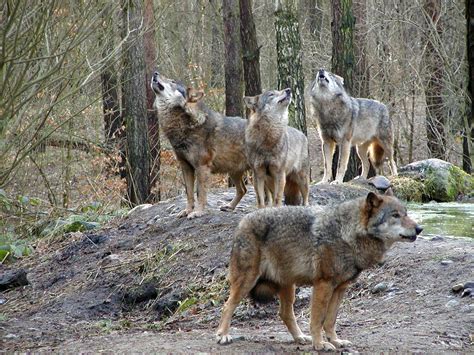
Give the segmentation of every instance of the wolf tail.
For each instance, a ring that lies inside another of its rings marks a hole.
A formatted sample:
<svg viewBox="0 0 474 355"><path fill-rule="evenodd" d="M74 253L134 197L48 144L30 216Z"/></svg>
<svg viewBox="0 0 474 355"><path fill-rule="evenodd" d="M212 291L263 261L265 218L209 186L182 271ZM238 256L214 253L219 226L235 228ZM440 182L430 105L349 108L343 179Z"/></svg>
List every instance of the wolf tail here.
<svg viewBox="0 0 474 355"><path fill-rule="evenodd" d="M370 145L369 150L369 155L370 161L371 161L375 168L379 168L383 163L384 155L385 152L382 146L376 141Z"/></svg>
<svg viewBox="0 0 474 355"><path fill-rule="evenodd" d="M284 201L286 205L291 205L295 206L303 204L302 203L302 201L299 187L297 183L289 177L288 178L285 185L284 196L285 200Z"/></svg>
<svg viewBox="0 0 474 355"><path fill-rule="evenodd" d="M273 301L280 288L279 285L272 281L265 279L258 279L257 283L249 293L249 297L255 302L264 304Z"/></svg>

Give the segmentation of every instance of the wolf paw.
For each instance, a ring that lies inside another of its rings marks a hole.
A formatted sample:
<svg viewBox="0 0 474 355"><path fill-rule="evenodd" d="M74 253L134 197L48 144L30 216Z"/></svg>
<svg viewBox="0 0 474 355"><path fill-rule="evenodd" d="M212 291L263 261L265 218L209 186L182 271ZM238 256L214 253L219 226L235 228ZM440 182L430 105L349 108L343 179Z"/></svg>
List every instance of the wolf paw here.
<svg viewBox="0 0 474 355"><path fill-rule="evenodd" d="M220 207L221 212L222 211L224 211L229 212L234 210L234 208L229 204L227 204Z"/></svg>
<svg viewBox="0 0 474 355"><path fill-rule="evenodd" d="M351 346L352 344L349 340L337 339L331 339L330 341L335 347L339 348L343 348Z"/></svg>
<svg viewBox="0 0 474 355"><path fill-rule="evenodd" d="M302 335L295 337L294 340L297 343L303 345L311 343L313 337L302 334Z"/></svg>
<svg viewBox="0 0 474 355"><path fill-rule="evenodd" d="M191 212L191 213L187 215L187 219L192 219L200 217L204 215L206 213L203 211L195 211Z"/></svg>
<svg viewBox="0 0 474 355"><path fill-rule="evenodd" d="M318 351L322 350L323 351L332 351L336 350L336 347L332 344L330 342L322 341L323 342L313 344L314 349Z"/></svg>
<svg viewBox="0 0 474 355"><path fill-rule="evenodd" d="M231 335L227 334L225 335L217 335L216 338L218 344L223 345L229 344L232 343L233 340Z"/></svg>
<svg viewBox="0 0 474 355"><path fill-rule="evenodd" d="M338 185L343 183L343 182L339 180L335 180L330 183L332 185Z"/></svg>
<svg viewBox="0 0 474 355"><path fill-rule="evenodd" d="M182 218L187 216L193 211L186 209L183 210L176 215L177 218Z"/></svg>

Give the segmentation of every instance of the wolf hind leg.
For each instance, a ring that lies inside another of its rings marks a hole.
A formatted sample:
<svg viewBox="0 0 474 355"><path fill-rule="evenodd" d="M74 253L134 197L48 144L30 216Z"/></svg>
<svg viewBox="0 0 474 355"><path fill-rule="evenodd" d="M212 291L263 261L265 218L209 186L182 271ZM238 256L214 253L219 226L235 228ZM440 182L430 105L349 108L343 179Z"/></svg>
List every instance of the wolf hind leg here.
<svg viewBox="0 0 474 355"><path fill-rule="evenodd" d="M342 301L343 297L348 286L348 282L339 286L335 289L332 297L329 303L326 318L323 326L327 337L330 343L339 348L348 346L352 345L351 341L340 339L336 333L335 328L336 321L338 310Z"/></svg>
<svg viewBox="0 0 474 355"><path fill-rule="evenodd" d="M236 308L242 299L244 297L250 292L257 282L259 276L258 265L253 265L251 272L246 272L246 270L237 270L233 273L231 272L231 280L230 295L223 308L222 315L216 335L217 343L223 345L228 344L232 342L232 338L229 332L231 321L231 319ZM238 274L234 278L233 274Z"/></svg>
<svg viewBox="0 0 474 355"><path fill-rule="evenodd" d="M235 209L235 208L247 191L244 180L244 173L242 172L238 172L240 173L231 174L230 177L234 184L236 188L236 194L233 199L229 204L224 205L219 208L223 211L231 211Z"/></svg>
<svg viewBox="0 0 474 355"><path fill-rule="evenodd" d="M295 299L295 292L296 288L294 284L290 286L280 288L278 295L280 302L280 306L279 313L280 317L287 327L295 342L302 344L306 344L311 342L311 337L304 334L299 327L296 320L293 307Z"/></svg>

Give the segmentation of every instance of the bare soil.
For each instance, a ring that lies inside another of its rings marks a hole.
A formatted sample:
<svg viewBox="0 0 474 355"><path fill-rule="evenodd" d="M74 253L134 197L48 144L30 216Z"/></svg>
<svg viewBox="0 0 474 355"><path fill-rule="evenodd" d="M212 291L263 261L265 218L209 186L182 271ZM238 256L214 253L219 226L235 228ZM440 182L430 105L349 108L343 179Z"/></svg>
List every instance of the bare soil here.
<svg viewBox="0 0 474 355"><path fill-rule="evenodd" d="M280 352L311 351L311 345L295 345L277 314L277 303L257 307L245 301L238 308L233 320L233 334L239 336L233 344L223 347L215 344L214 336L223 303L227 297L228 286L225 280L233 231L242 216L254 210L254 196L251 190L234 213L220 212L218 206L232 199L233 191L217 191L210 195L209 214L196 220L177 219L175 213L185 206L183 197L167 201L116 220L103 229L84 233L70 233L57 240L38 242L33 256L10 265L10 269L25 268L30 285L0 293L0 344L3 351L138 352ZM467 239L454 239L426 236L413 243L399 243L388 253L385 264L363 273L347 294L338 318L338 326L341 337L351 340L354 344L348 351L369 353L385 351L430 353L445 352L474 353L474 298L461 296L452 292L452 285L474 280L474 241ZM328 205L366 194L367 188L345 184L341 186L322 185L311 187L311 204ZM296 314L302 330L308 333L310 288L300 288L297 293ZM384 282L386 290L373 294L374 286Z"/></svg>

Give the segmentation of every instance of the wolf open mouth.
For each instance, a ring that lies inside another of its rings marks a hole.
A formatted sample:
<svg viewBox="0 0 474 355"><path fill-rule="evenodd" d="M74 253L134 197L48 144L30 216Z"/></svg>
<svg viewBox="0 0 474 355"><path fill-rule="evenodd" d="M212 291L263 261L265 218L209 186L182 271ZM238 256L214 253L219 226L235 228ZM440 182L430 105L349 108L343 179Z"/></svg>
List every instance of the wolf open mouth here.
<svg viewBox="0 0 474 355"><path fill-rule="evenodd" d="M407 239L411 241L415 241L417 239L417 235L409 235L411 236L401 234L400 235L403 239Z"/></svg>

